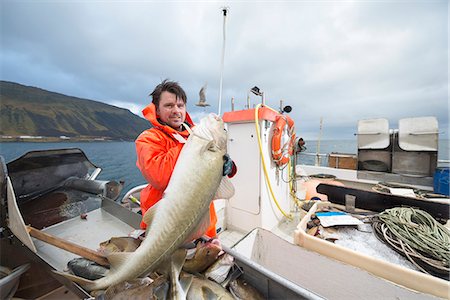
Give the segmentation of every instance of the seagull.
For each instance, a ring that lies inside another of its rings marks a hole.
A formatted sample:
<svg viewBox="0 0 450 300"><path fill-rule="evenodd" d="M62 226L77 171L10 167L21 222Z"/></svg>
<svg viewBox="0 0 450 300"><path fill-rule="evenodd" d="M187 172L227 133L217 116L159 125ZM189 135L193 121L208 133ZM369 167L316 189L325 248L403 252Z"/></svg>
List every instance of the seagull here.
<svg viewBox="0 0 450 300"><path fill-rule="evenodd" d="M200 89L199 94L199 102L196 104L194 105L201 107L211 106L209 105L211 104L206 103L206 98L205 93L207 85L205 82L205 85Z"/></svg>

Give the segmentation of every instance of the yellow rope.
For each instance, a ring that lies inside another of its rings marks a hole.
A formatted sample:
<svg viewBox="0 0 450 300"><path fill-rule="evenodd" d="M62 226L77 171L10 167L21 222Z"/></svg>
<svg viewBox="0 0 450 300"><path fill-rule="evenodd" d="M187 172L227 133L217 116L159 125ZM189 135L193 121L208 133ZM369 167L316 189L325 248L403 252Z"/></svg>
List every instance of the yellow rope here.
<svg viewBox="0 0 450 300"><path fill-rule="evenodd" d="M263 167L265 177L266 181L268 187L273 200L279 210L286 218L291 219L293 219L291 215L286 213L281 207L275 196L271 185L266 167L264 156L262 150L262 144L260 134L259 122L258 113L261 104L258 104L255 109L255 125L257 134L259 149ZM274 111L276 111L267 106L264 106Z"/></svg>
<svg viewBox="0 0 450 300"><path fill-rule="evenodd" d="M294 179L295 181L295 177L292 173L291 166L291 160L289 160L288 165L288 174L290 174L289 181L289 186L290 194L295 203L300 210L302 205L301 200L296 195L292 183ZM293 167L295 173L295 166L294 168Z"/></svg>

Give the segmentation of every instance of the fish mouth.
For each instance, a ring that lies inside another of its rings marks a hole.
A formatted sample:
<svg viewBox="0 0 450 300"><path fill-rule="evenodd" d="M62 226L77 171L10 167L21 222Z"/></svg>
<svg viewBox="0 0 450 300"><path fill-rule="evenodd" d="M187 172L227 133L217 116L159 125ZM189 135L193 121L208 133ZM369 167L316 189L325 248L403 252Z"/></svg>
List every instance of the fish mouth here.
<svg viewBox="0 0 450 300"><path fill-rule="evenodd" d="M217 115L213 113L210 113L210 116L214 118L216 121L220 121L221 120L220 116Z"/></svg>

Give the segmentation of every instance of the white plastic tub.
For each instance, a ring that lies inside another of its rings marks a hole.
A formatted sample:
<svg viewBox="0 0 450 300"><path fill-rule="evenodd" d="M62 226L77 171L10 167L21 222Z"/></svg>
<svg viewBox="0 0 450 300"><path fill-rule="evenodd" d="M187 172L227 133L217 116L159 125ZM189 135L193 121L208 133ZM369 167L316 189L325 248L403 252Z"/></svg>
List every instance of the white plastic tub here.
<svg viewBox="0 0 450 300"><path fill-rule="evenodd" d="M257 227L235 245L232 249L265 268L311 292L327 299L436 299L434 296L410 290L371 274L364 270L320 254L316 251L311 251L288 242L269 231ZM351 261L352 253L349 253Z"/></svg>
<svg viewBox="0 0 450 300"><path fill-rule="evenodd" d="M423 273L413 270L366 255L307 234L306 232L307 224L313 214L319 209L324 206L329 206L330 202L316 202L302 220L301 220L294 235L294 243L306 249L313 251L322 255L359 268L379 277L415 291L432 295L443 298L450 298L450 285L448 281Z"/></svg>

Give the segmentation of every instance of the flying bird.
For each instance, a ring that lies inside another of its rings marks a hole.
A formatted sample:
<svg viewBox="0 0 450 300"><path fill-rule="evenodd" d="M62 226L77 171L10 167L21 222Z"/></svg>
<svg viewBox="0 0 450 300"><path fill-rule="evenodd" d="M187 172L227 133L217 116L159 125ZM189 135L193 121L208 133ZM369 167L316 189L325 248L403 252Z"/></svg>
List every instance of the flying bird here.
<svg viewBox="0 0 450 300"><path fill-rule="evenodd" d="M206 97L205 93L207 85L205 82L205 85L200 89L199 94L199 102L196 104L194 105L201 107L211 106L209 105L211 104L206 103Z"/></svg>

